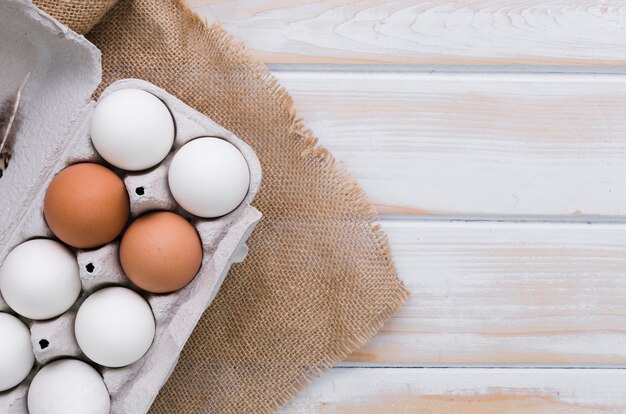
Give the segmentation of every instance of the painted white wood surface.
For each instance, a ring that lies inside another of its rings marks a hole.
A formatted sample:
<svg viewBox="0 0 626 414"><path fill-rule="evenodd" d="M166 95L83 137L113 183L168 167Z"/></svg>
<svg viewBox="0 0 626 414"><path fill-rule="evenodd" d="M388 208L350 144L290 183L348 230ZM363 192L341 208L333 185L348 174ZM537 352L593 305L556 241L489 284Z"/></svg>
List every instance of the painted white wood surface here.
<svg viewBox="0 0 626 414"><path fill-rule="evenodd" d="M622 414L626 412L625 371L600 369L583 370L539 369L534 370L518 369L345 369L336 368L325 374L305 390L298 398L283 409L280 414L526 414Z"/></svg>
<svg viewBox="0 0 626 414"><path fill-rule="evenodd" d="M414 221L382 221L382 227L389 237L399 273L412 294L407 303L366 346L352 355L344 365L367 366L368 362L380 365L426 366L626 366L626 224L474 222Z"/></svg>
<svg viewBox="0 0 626 414"><path fill-rule="evenodd" d="M274 68L277 77L293 96L296 109L319 138L358 179L383 216L382 226L389 235L399 272L412 294L408 303L368 345L316 381L284 409L282 413L398 413L481 414L626 413L626 269L626 5L623 0L462 0L185 0L209 22L219 22Z"/></svg>
<svg viewBox="0 0 626 414"><path fill-rule="evenodd" d="M381 213L447 216L480 216L484 217L509 216L576 218L607 218L626 215L626 75L555 74L464 74L313 72L276 72L277 77L293 96L297 110L324 145L331 149L358 180Z"/></svg>
<svg viewBox="0 0 626 414"><path fill-rule="evenodd" d="M186 0L195 11L211 22L217 21L243 41L267 63L382 63L436 65L580 65L617 68L626 64L626 4L619 0L497 0L456 1L450 0L415 1L411 0Z"/></svg>

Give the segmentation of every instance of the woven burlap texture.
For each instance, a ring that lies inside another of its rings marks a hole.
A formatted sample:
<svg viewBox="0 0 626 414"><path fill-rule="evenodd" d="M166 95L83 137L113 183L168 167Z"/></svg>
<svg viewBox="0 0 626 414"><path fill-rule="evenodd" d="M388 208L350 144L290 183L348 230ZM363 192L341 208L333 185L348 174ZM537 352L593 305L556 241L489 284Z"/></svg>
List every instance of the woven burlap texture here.
<svg viewBox="0 0 626 414"><path fill-rule="evenodd" d="M180 2L173 0L35 0L38 6L79 32L90 30L87 36L103 53L103 80L100 90L117 79L134 77L144 79L162 87L232 131L253 147L261 160L264 175L261 189L254 203L264 216L249 241L250 253L245 262L232 268L218 296L202 318L184 349L177 367L152 407L151 413L255 413L272 412L290 399L314 377L363 345L404 302L407 292L398 279L385 236L374 223L377 217L361 189L327 151L320 146L293 113L290 97L277 84L265 67L219 26L208 27Z"/></svg>

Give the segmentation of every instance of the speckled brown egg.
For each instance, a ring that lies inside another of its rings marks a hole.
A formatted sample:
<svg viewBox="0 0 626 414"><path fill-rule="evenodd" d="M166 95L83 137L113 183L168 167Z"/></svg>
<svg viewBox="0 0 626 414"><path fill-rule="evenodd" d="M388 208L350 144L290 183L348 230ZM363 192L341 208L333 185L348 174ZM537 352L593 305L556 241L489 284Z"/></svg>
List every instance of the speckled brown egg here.
<svg viewBox="0 0 626 414"><path fill-rule="evenodd" d="M129 214L129 198L123 181L112 171L100 165L91 163L81 163L69 167L63 170L53 179L46 193L44 203L44 214L48 225L53 233L62 241L77 248L85 249L99 247L112 241L120 234L128 220Z"/></svg>
<svg viewBox="0 0 626 414"><path fill-rule="evenodd" d="M201 240L196 230L186 219L172 212L160 211L141 216L132 223L123 235L120 245L120 261L123 269L128 278L140 288L153 293L166 293L175 291L187 285L195 276L199 270L202 260L202 245Z"/></svg>

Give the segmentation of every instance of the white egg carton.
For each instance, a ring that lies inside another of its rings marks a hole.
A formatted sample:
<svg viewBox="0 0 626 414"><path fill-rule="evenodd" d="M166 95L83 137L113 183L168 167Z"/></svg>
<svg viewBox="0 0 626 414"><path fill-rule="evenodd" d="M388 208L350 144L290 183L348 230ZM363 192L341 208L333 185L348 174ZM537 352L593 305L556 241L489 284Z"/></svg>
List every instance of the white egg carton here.
<svg viewBox="0 0 626 414"><path fill-rule="evenodd" d="M246 240L262 214L250 205L261 183L261 166L253 150L236 136L165 91L145 81L129 79L117 82L108 87L101 96L123 88L139 88L156 95L168 106L176 124L176 141L171 154L158 166L143 173L127 173L114 169L123 176L130 197L132 218L150 210L170 210L187 217L200 233L204 248L203 265L193 282L177 292L161 295L145 293L133 286L123 273L118 258L118 240L97 250L77 251L83 289L80 298L68 312L52 320L34 321L19 317L29 326L36 363L28 378L14 389L0 393L0 414L27 414L26 397L30 381L40 367L53 360L70 357L89 362L101 372L111 398L111 414L145 414L176 365L180 352L202 314L215 297L231 265L243 260L247 254ZM0 180L0 264L14 247L31 238L55 238L46 225L43 213L43 201L46 189L54 176L66 166L81 162L94 162L106 165L93 148L89 135L90 118L96 104L90 97L100 81L100 58L98 50L84 38L70 31L27 1L3 0L0 4L0 46L0 99L9 96L27 73L32 72L24 92L23 117L9 166ZM207 220L193 217L177 206L168 189L167 168L174 152L188 141L201 136L219 137L229 141L241 151L249 165L251 177L249 193L237 209L222 218ZM136 363L120 368L104 368L91 363L80 351L74 335L73 324L78 307L91 292L109 285L122 285L134 289L147 299L156 319L156 334L151 349ZM14 314L0 295L0 311Z"/></svg>

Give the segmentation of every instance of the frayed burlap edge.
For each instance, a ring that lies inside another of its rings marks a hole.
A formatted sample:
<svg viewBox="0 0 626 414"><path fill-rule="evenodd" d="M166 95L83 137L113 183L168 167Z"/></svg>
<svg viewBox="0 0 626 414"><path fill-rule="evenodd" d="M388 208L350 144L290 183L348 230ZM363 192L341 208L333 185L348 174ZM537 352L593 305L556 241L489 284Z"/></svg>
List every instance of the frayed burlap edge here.
<svg viewBox="0 0 626 414"><path fill-rule="evenodd" d="M217 35L229 51L247 60L255 76L265 85L277 104L287 109L289 113L290 131L305 147L301 153L302 160L312 160L335 173L333 177L346 200L354 204L357 211L362 213L367 223L372 228L371 236L379 254L382 254L390 269L395 271L388 239L377 223L378 214L363 190L351 175L319 141L305 125L303 120L297 116L291 97L270 72L262 61L250 53L243 43L236 39L217 24L209 25L181 0L174 0L192 24L197 25L196 29L211 31ZM314 366L310 367L297 378L293 386L283 390L271 401L273 406L257 410L271 413L286 403L322 373L338 362L344 359L360 347L379 331L387 319L395 313L404 303L409 294L407 290L399 280L395 291L386 307L369 321L365 321L361 331L336 343L334 350ZM111 1L107 10L112 8L117 1ZM83 27L73 27L81 32L85 31ZM98 22L94 21L91 25L82 25L90 28Z"/></svg>
<svg viewBox="0 0 626 414"><path fill-rule="evenodd" d="M253 55L244 44L229 33L218 24L207 25L205 21L188 7L182 0L176 0L193 23L201 25L204 29L215 32L226 47L233 53L247 58L250 63L257 78L265 84L278 104L288 109L291 125L291 132L305 143L300 157L313 159L336 174L338 186L347 200L355 204L357 208L365 217L372 230L373 239L379 251L384 257L391 269L397 274L388 238L378 223L379 217L377 211L356 179L351 176L349 172L332 154L329 150L322 146L311 130L306 127L303 119L297 115L293 99L260 59ZM316 366L312 367L299 378L292 388L284 390L274 401L274 407L270 412L277 410L292 399L316 378L360 348L382 328L385 322L403 306L410 294L402 282L398 280L398 288L393 301L354 337L345 338L342 342L336 344L337 351L329 355Z"/></svg>

